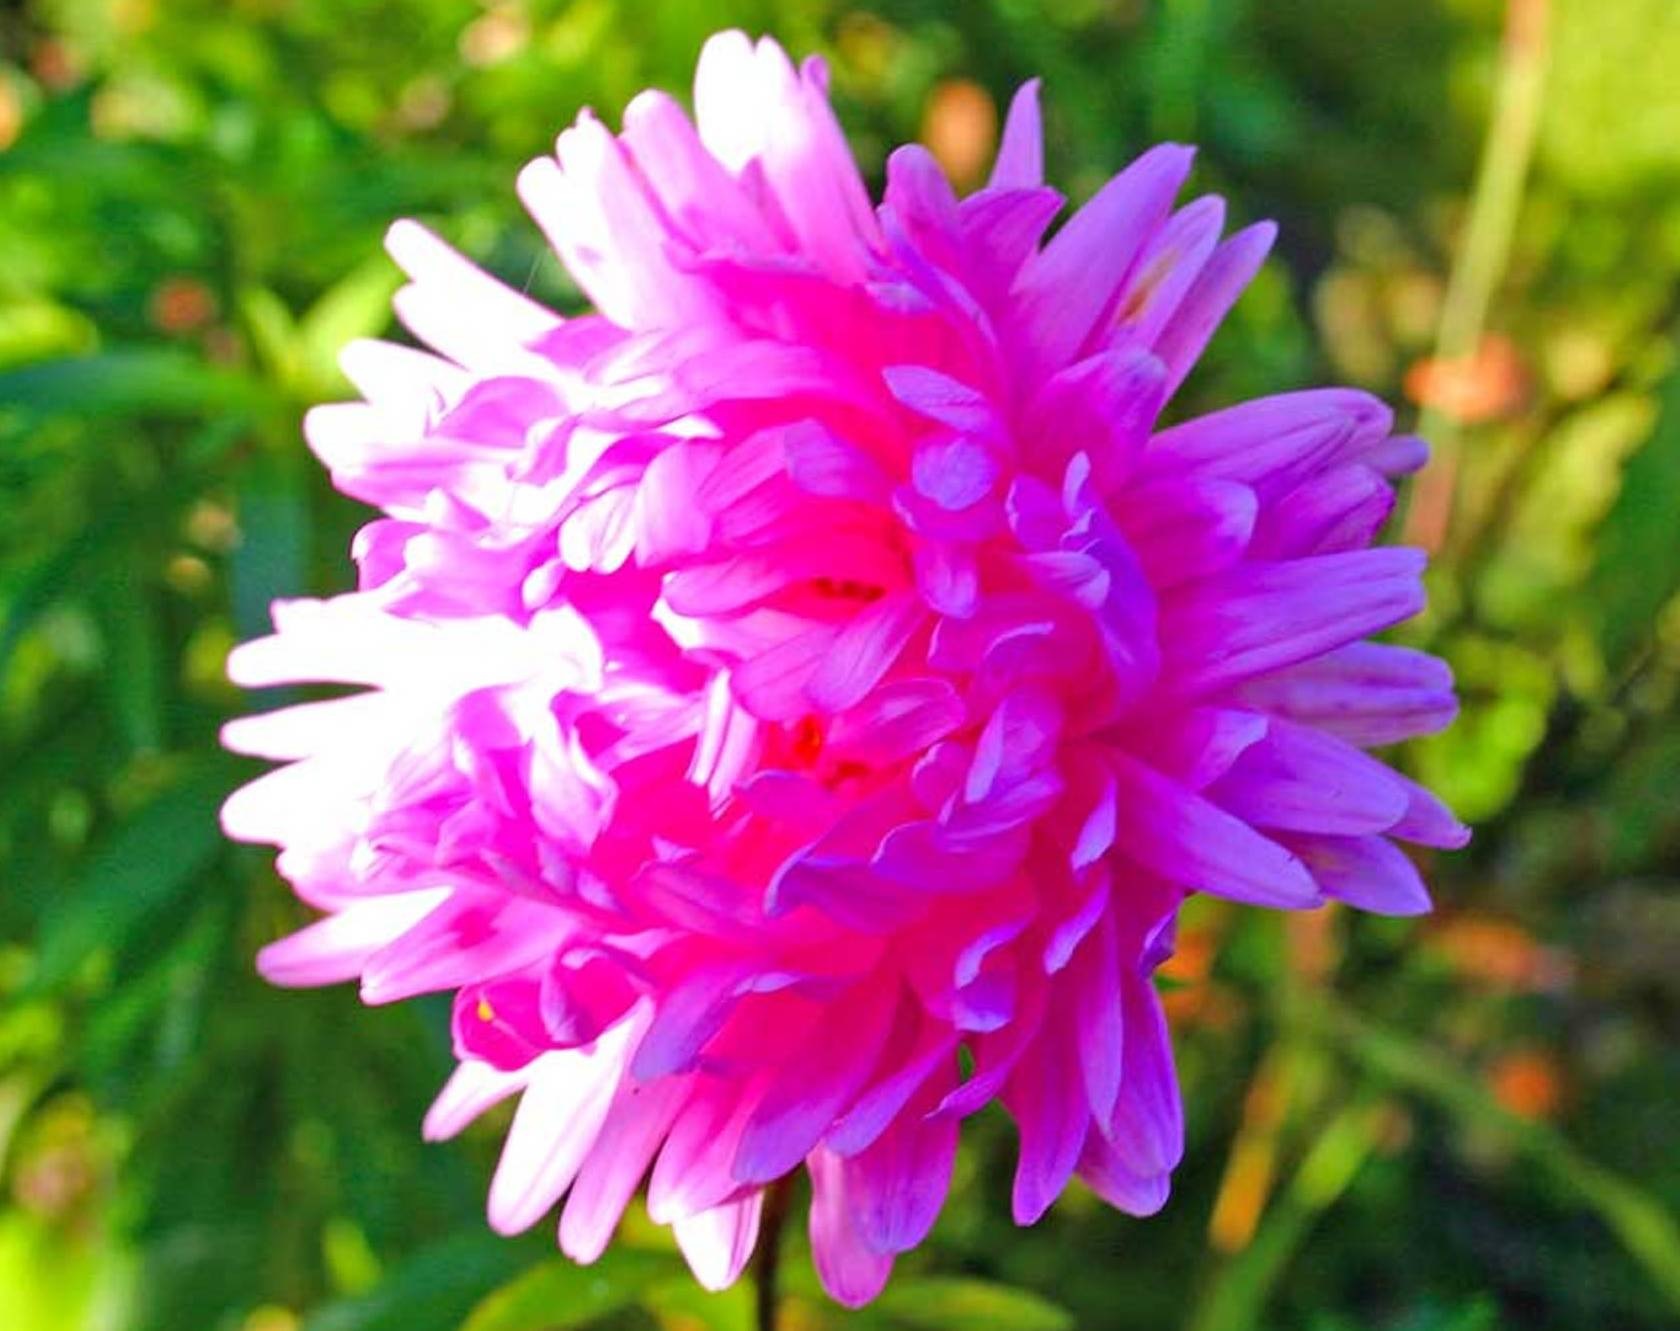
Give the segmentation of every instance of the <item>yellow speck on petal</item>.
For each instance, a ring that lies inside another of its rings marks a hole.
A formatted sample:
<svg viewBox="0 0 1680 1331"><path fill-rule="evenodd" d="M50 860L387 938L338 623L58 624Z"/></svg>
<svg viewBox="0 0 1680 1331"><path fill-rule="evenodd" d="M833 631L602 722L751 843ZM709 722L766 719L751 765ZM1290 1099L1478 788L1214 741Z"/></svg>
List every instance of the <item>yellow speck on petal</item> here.
<svg viewBox="0 0 1680 1331"><path fill-rule="evenodd" d="M488 1024L496 1019L494 1010L487 1000L481 997L478 1002L476 1011L479 1019Z"/></svg>

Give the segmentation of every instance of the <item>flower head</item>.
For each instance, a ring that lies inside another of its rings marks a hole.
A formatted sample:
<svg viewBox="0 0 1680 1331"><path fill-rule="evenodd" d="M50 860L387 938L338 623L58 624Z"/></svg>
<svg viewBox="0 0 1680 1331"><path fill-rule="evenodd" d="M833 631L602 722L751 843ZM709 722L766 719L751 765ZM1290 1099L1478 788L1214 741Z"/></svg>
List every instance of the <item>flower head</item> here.
<svg viewBox="0 0 1680 1331"><path fill-rule="evenodd" d="M1161 412L1270 245L1267 224L1221 239L1223 204L1210 196L1173 210L1192 155L1176 145L1147 152L1049 235L1063 199L1043 184L1035 85L1016 96L990 184L959 200L924 149L899 148L873 206L827 103L823 66L726 32L701 54L693 120L658 92L633 100L617 137L587 113L520 177L520 194L597 312L566 321L486 276L411 222L392 228L389 249L411 278L396 308L430 353L375 342L350 347L344 366L365 400L313 411L306 434L342 490L384 510L356 539L359 591L275 606L276 634L238 649L229 670L244 685L343 682L366 690L232 722L229 747L286 763L231 797L229 834L280 846L279 869L323 919L262 953L262 972L285 985L358 980L368 1003L452 991L458 1067L424 1126L446 1137L496 1101L521 1096L488 1201L498 1230L525 1229L563 1200L558 1241L577 1260L597 1257L638 1185L708 1287L733 1281L753 1248L764 1187L804 1165L814 1185L810 1229L821 1278L842 1302L867 1301L940 1210L963 1118L1000 1099L1020 1129L1014 1215L1033 1222L1076 1173L1112 1204L1140 1215L1161 1207L1183 1145L1179 1097L1152 971L1170 950L1175 913L1191 890L1283 909L1340 901L1394 914L1428 907L1418 873L1394 839L1456 847L1467 834L1440 803L1365 751L1442 726L1455 711L1446 667L1419 652L1362 641L1420 609L1420 553L1367 547L1393 503L1389 480L1424 457L1372 397L1346 390L1287 393L1162 429Z"/></svg>

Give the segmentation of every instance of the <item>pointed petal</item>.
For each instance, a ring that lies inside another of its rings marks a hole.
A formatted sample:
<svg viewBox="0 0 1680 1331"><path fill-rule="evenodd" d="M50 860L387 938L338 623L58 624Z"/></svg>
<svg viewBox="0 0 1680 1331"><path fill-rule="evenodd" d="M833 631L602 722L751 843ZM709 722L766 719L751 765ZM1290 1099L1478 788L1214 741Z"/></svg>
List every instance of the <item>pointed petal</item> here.
<svg viewBox="0 0 1680 1331"><path fill-rule="evenodd" d="M891 1272L894 1257L874 1251L866 1245L854 1214L854 1203L849 1195L847 1162L831 1152L820 1149L812 1154L807 1163L812 1182L809 1230L813 1258L823 1287L836 1301L849 1308L861 1307L879 1294Z"/></svg>
<svg viewBox="0 0 1680 1331"><path fill-rule="evenodd" d="M1183 146L1167 144L1151 149L1102 188L1066 224L1024 269L1019 283L1020 319L1027 332L1027 350L1032 364L1042 373L1076 360L1090 337L1111 316L1120 293L1143 251L1166 216L1172 201L1190 171L1193 152Z"/></svg>
<svg viewBox="0 0 1680 1331"><path fill-rule="evenodd" d="M847 623L833 640L805 686L806 697L817 710L830 713L842 711L862 701L888 671L928 616L918 596L896 592L876 602Z"/></svg>
<svg viewBox="0 0 1680 1331"><path fill-rule="evenodd" d="M1013 96L1006 119L997 156L989 181L991 187L1022 189L1037 187L1043 183L1043 137L1039 104L1040 80L1035 78L1024 82Z"/></svg>
<svg viewBox="0 0 1680 1331"><path fill-rule="evenodd" d="M709 1291L720 1291L732 1285L744 1269L756 1245L764 1192L755 1190L746 1195L673 1222L672 1227L677 1244L700 1285Z"/></svg>
<svg viewBox="0 0 1680 1331"><path fill-rule="evenodd" d="M530 1080L511 1124L488 1195L489 1224L499 1233L511 1236L535 1224L566 1191L598 1137L623 1071L624 1047L631 1031L628 1023L605 1036L593 1049L555 1052L543 1056L527 1070Z"/></svg>
<svg viewBox="0 0 1680 1331"><path fill-rule="evenodd" d="M1126 755L1111 754L1117 779L1120 816L1119 850L1144 867L1184 886L1247 903L1296 909L1318 903L1319 890L1299 858L1222 809Z"/></svg>
<svg viewBox="0 0 1680 1331"><path fill-rule="evenodd" d="M1389 915L1408 916L1427 913L1433 906L1419 871L1407 855L1383 836L1359 837L1304 837L1292 839L1293 845L1327 895L1363 910Z"/></svg>

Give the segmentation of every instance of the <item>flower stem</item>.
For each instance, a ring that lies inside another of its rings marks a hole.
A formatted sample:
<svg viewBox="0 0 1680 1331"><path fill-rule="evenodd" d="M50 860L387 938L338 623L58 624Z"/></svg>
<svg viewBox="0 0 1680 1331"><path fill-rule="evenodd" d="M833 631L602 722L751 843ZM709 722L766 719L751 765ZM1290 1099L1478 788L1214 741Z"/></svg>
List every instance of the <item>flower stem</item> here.
<svg viewBox="0 0 1680 1331"><path fill-rule="evenodd" d="M784 1226L788 1211L791 1176L779 1179L767 1189L761 1223L761 1236L755 1261L756 1331L776 1331L778 1320L778 1279Z"/></svg>
<svg viewBox="0 0 1680 1331"><path fill-rule="evenodd" d="M1448 365L1463 365L1478 347L1495 291L1505 272L1523 198L1526 178L1536 139L1542 107L1548 49L1549 0L1508 0L1501 62L1493 114L1484 143L1459 252L1448 283L1437 338L1435 361ZM1439 549L1446 538L1457 484L1460 446L1458 421L1436 406L1426 406L1416 431L1432 444L1433 463L1418 480L1404 522L1406 540L1432 550Z"/></svg>

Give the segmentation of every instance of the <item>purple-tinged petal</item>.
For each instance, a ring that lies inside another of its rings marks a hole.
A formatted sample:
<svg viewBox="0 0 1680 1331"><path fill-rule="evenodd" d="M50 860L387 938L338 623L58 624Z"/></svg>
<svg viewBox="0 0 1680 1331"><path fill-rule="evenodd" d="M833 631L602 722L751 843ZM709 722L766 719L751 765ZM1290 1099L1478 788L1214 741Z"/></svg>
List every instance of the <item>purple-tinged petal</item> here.
<svg viewBox="0 0 1680 1331"><path fill-rule="evenodd" d="M1161 145L1147 152L1109 182L1069 220L1022 273L1017 289L1020 322L1025 333L1032 366L1039 370L1055 368L1077 358L1096 329L1111 317L1117 300L1139 257L1168 213L1171 202L1189 173L1193 152L1179 145Z"/></svg>
<svg viewBox="0 0 1680 1331"><path fill-rule="evenodd" d="M909 1106L869 1146L844 1161L849 1208L863 1245L873 1252L893 1254L907 1251L927 1238L949 1189L958 1136L957 1120L926 1116L951 1080L948 1074L930 1079L916 1092Z"/></svg>
<svg viewBox="0 0 1680 1331"><path fill-rule="evenodd" d="M893 1267L893 1256L868 1248L856 1220L847 1160L820 1148L806 1161L813 1185L809 1229L813 1257L822 1286L835 1300L848 1307L860 1307L879 1295Z"/></svg>
<svg viewBox="0 0 1680 1331"><path fill-rule="evenodd" d="M1293 837L1292 844L1327 895L1357 908L1386 915L1407 916L1428 913L1432 904L1418 868L1404 852L1382 836L1346 837Z"/></svg>
<svg viewBox="0 0 1680 1331"><path fill-rule="evenodd" d="M1451 669L1440 659L1412 649L1386 644L1359 642L1242 684L1237 693L1241 700L1363 746L1382 745L1437 731L1449 724L1457 712Z"/></svg>
<svg viewBox="0 0 1680 1331"><path fill-rule="evenodd" d="M1274 717L1263 736L1240 755L1227 773L1207 790L1208 797L1230 811L1260 827L1300 832L1352 836L1381 832L1392 827L1408 809L1408 796L1398 777L1382 763L1336 737Z"/></svg>
<svg viewBox="0 0 1680 1331"><path fill-rule="evenodd" d="M1204 350L1213 333L1237 299L1258 272L1275 239L1276 225L1263 221L1234 234L1215 250L1178 306L1173 318L1155 342L1155 350L1168 368L1168 392L1175 392Z"/></svg>
<svg viewBox="0 0 1680 1331"><path fill-rule="evenodd" d="M824 712L840 712L859 703L877 685L924 622L928 614L917 596L901 593L887 596L861 612L840 630L805 685L805 694L813 707Z"/></svg>
<svg viewBox="0 0 1680 1331"><path fill-rule="evenodd" d="M1023 83L1013 96L1007 115L997 155L989 181L989 187L1008 189L1031 189L1043 183L1043 138L1039 98L1041 80L1034 78Z"/></svg>
<svg viewBox="0 0 1680 1331"><path fill-rule="evenodd" d="M1422 552L1408 549L1381 549L1311 557L1279 564L1248 565L1198 586L1176 601L1169 601L1162 611L1160 631L1166 660L1163 673L1177 697L1203 696L1329 652L1412 617L1423 609Z"/></svg>
<svg viewBox="0 0 1680 1331"><path fill-rule="evenodd" d="M1173 1060L1170 1036L1159 998L1147 977L1136 971L1122 972L1121 993L1126 1036L1123 1054L1122 1093L1104 1135L1120 1163L1135 1174L1148 1178L1165 1176L1178 1165L1184 1151L1184 1129L1182 1100Z"/></svg>
<svg viewBox="0 0 1680 1331"><path fill-rule="evenodd" d="M1119 851L1145 868L1182 885L1238 901L1287 909L1313 905L1319 901L1319 890L1299 858L1216 805L1125 755L1111 755L1116 775L1120 816Z"/></svg>
<svg viewBox="0 0 1680 1331"><path fill-rule="evenodd" d="M888 1034L899 996L884 985L868 985L851 1001L832 1005L796 1054L777 1069L764 1097L747 1120L732 1169L736 1177L745 1184L767 1183L795 1168L826 1133L873 1068Z"/></svg>
<svg viewBox="0 0 1680 1331"><path fill-rule="evenodd" d="M1017 1225L1035 1224L1064 1188L1076 1166L1091 1126L1091 1113L1082 1080L1081 1061L1073 1040L1074 1015L1062 1000L1053 1000L1050 1017L1015 1067L1002 1098L1019 1126L1020 1148L1012 1192L1012 1213Z"/></svg>

